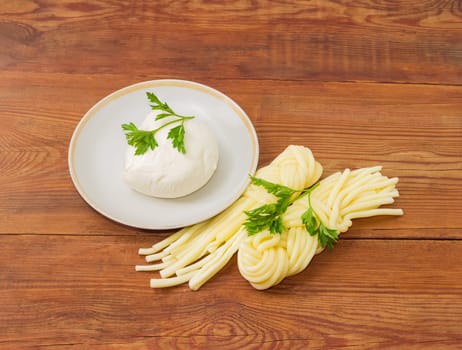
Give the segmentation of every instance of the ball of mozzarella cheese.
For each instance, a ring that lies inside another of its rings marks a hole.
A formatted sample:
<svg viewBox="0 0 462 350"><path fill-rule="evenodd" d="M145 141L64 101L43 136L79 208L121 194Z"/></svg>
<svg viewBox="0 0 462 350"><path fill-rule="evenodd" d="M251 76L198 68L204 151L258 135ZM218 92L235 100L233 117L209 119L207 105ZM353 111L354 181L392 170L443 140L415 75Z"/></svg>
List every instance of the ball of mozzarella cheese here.
<svg viewBox="0 0 462 350"><path fill-rule="evenodd" d="M186 154L182 153L172 146L172 140L167 138L169 130L178 124L173 124L158 131L155 136L158 146L153 150L148 150L144 155L135 155L135 147L129 146L126 155L124 173L124 179L131 188L146 195L161 198L177 198L190 194L204 186L210 179L216 170L219 156L218 146L214 137L205 124L195 118L184 122L185 131L184 140ZM146 118L139 129L152 130L175 118L170 117L155 121L158 111L152 111Z"/></svg>

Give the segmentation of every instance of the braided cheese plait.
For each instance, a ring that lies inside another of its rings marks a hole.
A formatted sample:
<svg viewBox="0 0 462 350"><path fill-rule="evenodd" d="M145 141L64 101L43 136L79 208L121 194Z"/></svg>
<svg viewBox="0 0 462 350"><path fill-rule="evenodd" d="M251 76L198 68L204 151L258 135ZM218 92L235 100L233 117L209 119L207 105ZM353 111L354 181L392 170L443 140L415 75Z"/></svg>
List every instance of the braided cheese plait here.
<svg viewBox="0 0 462 350"><path fill-rule="evenodd" d="M275 197L259 186L251 184L237 201L227 209L213 218L201 223L187 227L146 249L140 249L139 253L146 256L146 260L150 265L136 265L136 271L159 271L160 277L151 279L151 287L155 288L172 286L188 282L191 289L197 290L209 279L215 275L230 259L237 250L241 241L247 235L242 225L246 219L245 212L266 203L274 203ZM315 159L310 149L300 146L290 145L268 165L258 170L256 176L271 182L298 189L303 189L312 185L321 177L322 167Z"/></svg>
<svg viewBox="0 0 462 350"><path fill-rule="evenodd" d="M383 176L380 172L381 166L368 168L363 168L352 171L348 169L341 173L336 173L322 180L316 188L307 196L301 196L288 208L283 218L283 222L287 230L281 234L272 234L267 231L263 231L255 235L244 238L238 249L238 267L241 274L255 289L266 289L279 283L286 277L299 273L305 269L315 254L319 253L324 249L319 242L318 235L312 235L308 233L302 220L302 216L308 209L310 204L319 221L327 227L340 233L346 232L352 224L352 219L381 215L403 215L402 209L380 208L380 206L393 203L395 197L400 196L395 186L399 179Z"/></svg>

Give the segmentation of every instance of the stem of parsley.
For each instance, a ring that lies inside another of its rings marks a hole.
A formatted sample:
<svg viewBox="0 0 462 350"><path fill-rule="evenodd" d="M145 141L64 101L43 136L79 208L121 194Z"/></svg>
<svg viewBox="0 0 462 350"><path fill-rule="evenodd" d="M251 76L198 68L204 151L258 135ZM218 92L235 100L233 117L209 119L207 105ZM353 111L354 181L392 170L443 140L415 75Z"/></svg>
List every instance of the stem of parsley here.
<svg viewBox="0 0 462 350"><path fill-rule="evenodd" d="M159 131L169 125L180 122L182 123L179 125L184 125L184 122L187 120L192 119L195 117L193 116L182 116L175 114L174 116L178 117L178 119L172 120L166 123L155 129L150 131L154 136L158 131Z"/></svg>

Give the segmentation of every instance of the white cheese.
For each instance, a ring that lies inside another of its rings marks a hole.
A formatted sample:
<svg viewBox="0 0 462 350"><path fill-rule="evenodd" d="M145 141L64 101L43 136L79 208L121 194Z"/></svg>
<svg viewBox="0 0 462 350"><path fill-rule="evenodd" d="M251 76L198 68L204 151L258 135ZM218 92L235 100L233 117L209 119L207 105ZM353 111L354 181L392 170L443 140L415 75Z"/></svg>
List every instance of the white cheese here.
<svg viewBox="0 0 462 350"><path fill-rule="evenodd" d="M157 132L155 136L158 146L142 155L134 155L135 147L129 146L126 154L124 174L124 179L131 188L146 195L161 198L176 198L190 194L204 186L210 179L216 170L219 156L218 146L214 137L205 124L199 121L197 117L190 120L185 121L184 126L185 130L184 141L186 153L182 153L172 146L172 140L167 138L169 130L177 125L168 126ZM168 117L155 122L155 116L160 112L152 111L146 118L139 129L152 130L157 128L172 119Z"/></svg>

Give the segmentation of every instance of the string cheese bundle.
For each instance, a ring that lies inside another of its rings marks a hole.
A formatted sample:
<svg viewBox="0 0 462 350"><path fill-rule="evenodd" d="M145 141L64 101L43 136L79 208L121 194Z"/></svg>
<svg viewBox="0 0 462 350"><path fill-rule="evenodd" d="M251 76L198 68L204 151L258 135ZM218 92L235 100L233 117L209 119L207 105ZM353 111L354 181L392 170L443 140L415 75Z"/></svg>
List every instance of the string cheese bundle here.
<svg viewBox="0 0 462 350"><path fill-rule="evenodd" d="M224 267L238 249L241 242L247 235L242 225L246 219L245 211L258 207L263 204L274 202L275 197L260 187L252 184L234 204L220 214L204 222L183 229L154 245L150 248L139 249L139 254L144 255L149 265L136 265L136 271L159 271L160 278L152 278L149 285L153 288L168 287L188 282L191 290L197 290L208 280ZM315 159L310 149L302 146L290 145L268 165L258 170L255 176L274 183L297 189L303 189L311 186L321 177L322 167Z"/></svg>
<svg viewBox="0 0 462 350"><path fill-rule="evenodd" d="M310 204L320 221L327 227L341 233L346 232L352 224L352 219L381 215L403 215L402 209L380 208L380 206L393 203L395 197L400 196L396 186L398 179L385 177L380 173L381 166L367 168L363 168L352 171L347 169L341 173L337 172L322 180L317 188L312 191L308 200L307 196L303 196L296 200L287 210L283 218L283 222L287 230L281 234L272 234L268 231L263 231L255 235L243 238L238 251L238 267L241 274L255 289L266 289L279 283L286 277L299 273L307 267L314 255L321 252L324 248L319 244L318 235L311 236L306 230L301 217L307 210Z"/></svg>

